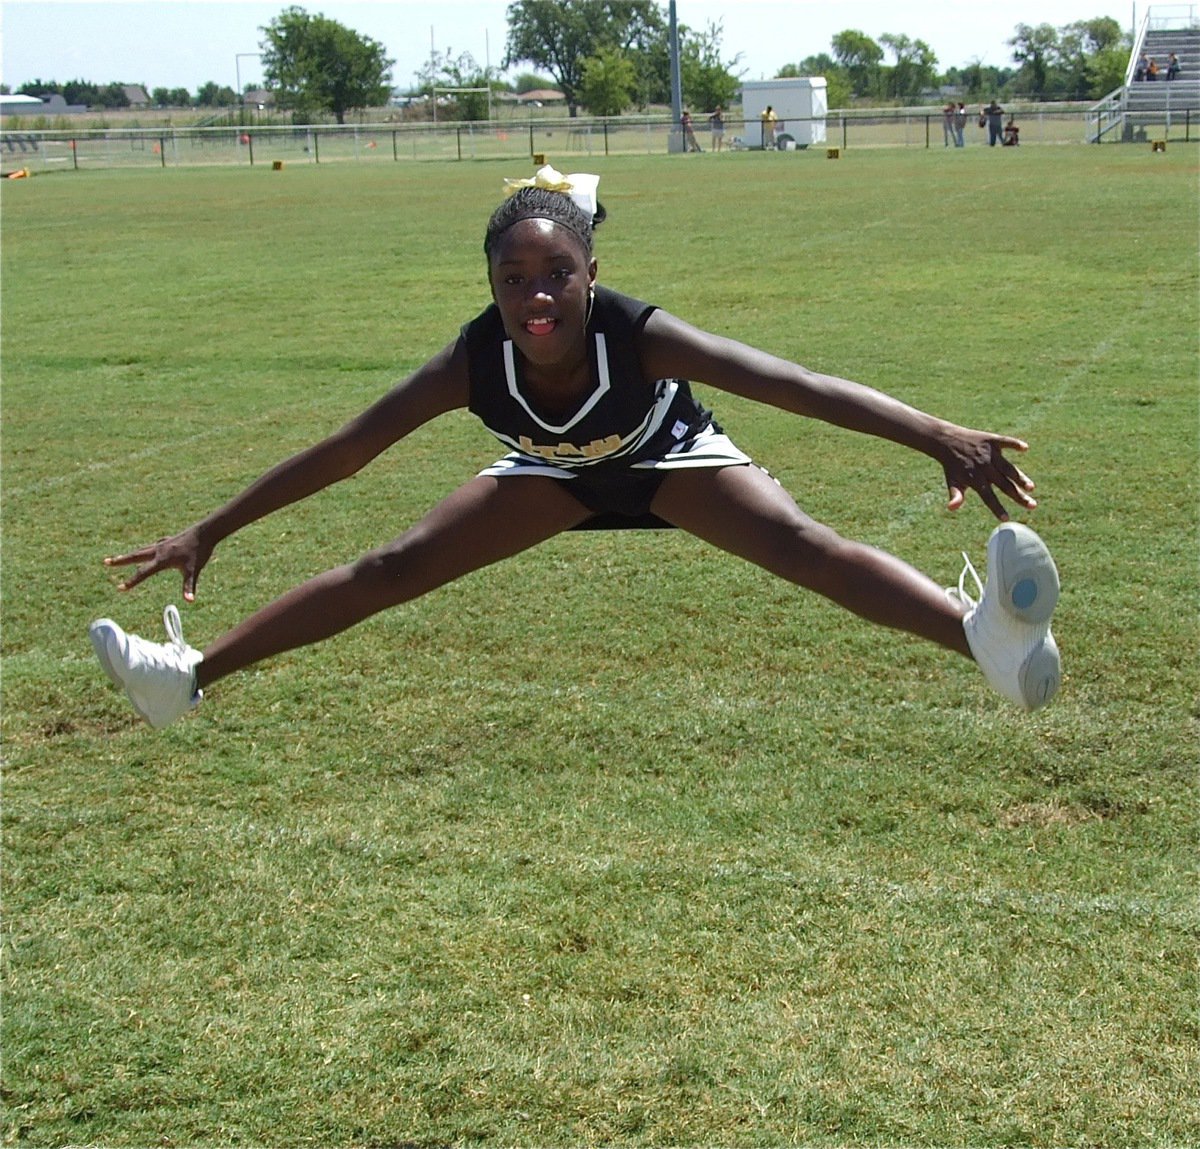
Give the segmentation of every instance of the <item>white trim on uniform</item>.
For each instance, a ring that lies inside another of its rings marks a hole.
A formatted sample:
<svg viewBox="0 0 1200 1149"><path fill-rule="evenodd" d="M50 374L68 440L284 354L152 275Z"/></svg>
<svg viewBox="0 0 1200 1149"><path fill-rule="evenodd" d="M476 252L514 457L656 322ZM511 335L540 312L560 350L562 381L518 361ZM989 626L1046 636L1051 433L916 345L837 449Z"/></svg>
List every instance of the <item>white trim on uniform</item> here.
<svg viewBox="0 0 1200 1149"><path fill-rule="evenodd" d="M494 436L515 449L515 453L534 459L541 464L573 469L605 462L615 462L637 451L660 431L679 391L679 380L665 379L657 382L658 394L640 424L624 436L616 435L601 445L603 454L588 450L594 444L545 444L546 451L535 453L521 447L520 439L484 423ZM561 435L587 412L609 387L606 357L599 360L602 377L601 386L575 417L563 427L552 427L536 417L509 379L509 390L530 416L551 434ZM511 343L505 342L506 372ZM686 432L682 422L676 436ZM601 342L604 336L597 334L596 339Z"/></svg>
<svg viewBox="0 0 1200 1149"><path fill-rule="evenodd" d="M737 447L727 435L717 431L710 425L694 436L675 445L663 457L645 460L629 465L630 470L667 470L751 464L753 460ZM501 458L478 473L482 476L500 477L517 474L537 474L559 479L570 479L587 474L588 467L555 465L516 450Z"/></svg>
<svg viewBox="0 0 1200 1149"><path fill-rule="evenodd" d="M598 374L598 386L572 417L565 424L555 425L547 422L537 415L519 389L517 376L514 347L512 340L505 340L503 344L503 356L507 386L509 393L539 426L551 433L563 434L585 417L611 388L605 337L603 333L595 333Z"/></svg>
<svg viewBox="0 0 1200 1149"><path fill-rule="evenodd" d="M752 463L751 458L739 449L726 434L716 431L710 424L693 436L674 446L662 458L646 460L632 464L630 470L642 469L667 470L690 468L719 467Z"/></svg>

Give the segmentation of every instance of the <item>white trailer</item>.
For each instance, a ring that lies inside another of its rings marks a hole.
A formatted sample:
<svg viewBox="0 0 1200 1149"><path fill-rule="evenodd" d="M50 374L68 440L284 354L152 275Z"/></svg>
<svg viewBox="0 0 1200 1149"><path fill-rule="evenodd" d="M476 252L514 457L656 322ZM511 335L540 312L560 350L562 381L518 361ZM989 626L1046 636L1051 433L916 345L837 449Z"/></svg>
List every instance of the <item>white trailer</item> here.
<svg viewBox="0 0 1200 1149"><path fill-rule="evenodd" d="M763 148L763 127L762 114L770 105L776 118L775 131L775 146L782 149L805 148L812 144L823 144L826 140L827 93L825 77L802 77L757 81L744 81L742 85L742 105L745 122L743 140L748 147Z"/></svg>

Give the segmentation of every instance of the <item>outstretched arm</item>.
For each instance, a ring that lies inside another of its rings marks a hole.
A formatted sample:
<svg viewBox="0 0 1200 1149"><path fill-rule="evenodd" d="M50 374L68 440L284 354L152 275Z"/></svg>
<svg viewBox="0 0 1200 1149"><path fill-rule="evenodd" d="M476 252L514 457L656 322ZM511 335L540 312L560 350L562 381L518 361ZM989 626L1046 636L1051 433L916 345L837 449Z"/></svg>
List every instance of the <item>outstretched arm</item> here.
<svg viewBox="0 0 1200 1149"><path fill-rule="evenodd" d="M899 443L930 456L942 465L948 490L948 506L952 511L962 505L967 491L973 489L1001 521L1008 517L997 491L1024 508L1034 508L1033 482L1005 456L1004 450L1025 451L1028 445L1015 437L968 429L920 411L870 387L808 369L733 340L702 331L663 311L655 311L646 322L639 347L644 367L653 378L686 378L798 414Z"/></svg>
<svg viewBox="0 0 1200 1149"><path fill-rule="evenodd" d="M107 566L137 565L135 570L119 586L126 591L164 569L176 569L182 572L184 599L194 600L198 577L218 543L243 527L356 473L385 449L438 415L467 405L468 389L465 351L456 340L358 416L321 441L278 464L217 510L178 534L130 552L104 559Z"/></svg>

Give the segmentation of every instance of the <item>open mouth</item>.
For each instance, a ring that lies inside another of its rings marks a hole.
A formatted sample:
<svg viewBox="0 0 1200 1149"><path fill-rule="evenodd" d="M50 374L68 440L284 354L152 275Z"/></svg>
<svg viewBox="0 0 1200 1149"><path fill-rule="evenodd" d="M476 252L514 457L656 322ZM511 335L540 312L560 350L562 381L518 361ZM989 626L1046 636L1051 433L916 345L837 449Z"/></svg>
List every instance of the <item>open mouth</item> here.
<svg viewBox="0 0 1200 1149"><path fill-rule="evenodd" d="M524 325L525 329L532 335L537 336L544 336L549 334L554 330L557 325L557 320L551 317L538 317L527 320Z"/></svg>

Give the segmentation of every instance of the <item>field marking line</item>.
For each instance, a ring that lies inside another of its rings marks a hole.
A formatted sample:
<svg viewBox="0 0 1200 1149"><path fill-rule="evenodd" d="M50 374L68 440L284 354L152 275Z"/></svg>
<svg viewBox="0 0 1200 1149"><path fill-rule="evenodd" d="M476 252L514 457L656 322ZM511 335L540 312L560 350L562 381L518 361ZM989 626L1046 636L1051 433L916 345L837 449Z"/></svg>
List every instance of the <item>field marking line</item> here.
<svg viewBox="0 0 1200 1149"><path fill-rule="evenodd" d="M822 889L844 890L846 895L864 894L898 903L944 902L952 905L1023 912L1038 916L1124 916L1139 919L1154 919L1183 928L1195 928L1200 922L1195 905L1189 911L1182 896L1179 905L1161 904L1167 900L1109 895L1075 895L1053 892L1038 893L998 887L963 890L942 885L898 882L855 873L818 871L811 875L734 865L713 867L717 877L743 875L799 888L813 886Z"/></svg>
<svg viewBox="0 0 1200 1149"><path fill-rule="evenodd" d="M32 482L22 486L5 488L6 497L24 497L41 494L108 471L169 453L175 453L206 440L234 434L246 428L280 419L296 411L295 405L290 404L252 414L235 422L225 423L198 431L182 438L172 438L137 451L107 460L89 462L68 472ZM310 406L309 411L317 410L317 406Z"/></svg>
<svg viewBox="0 0 1200 1149"><path fill-rule="evenodd" d="M1029 416L1021 429L1024 433L1042 423L1049 412L1062 405L1081 378L1086 375L1093 365L1107 355L1115 343L1112 338L1105 338L1096 343L1082 362L1062 377L1059 386L1049 393L1044 393L1041 402L1029 408ZM900 531L909 528L914 521L930 512L934 507L944 505L946 495L940 491L927 490L913 498L881 528L875 537L878 545L883 545Z"/></svg>

